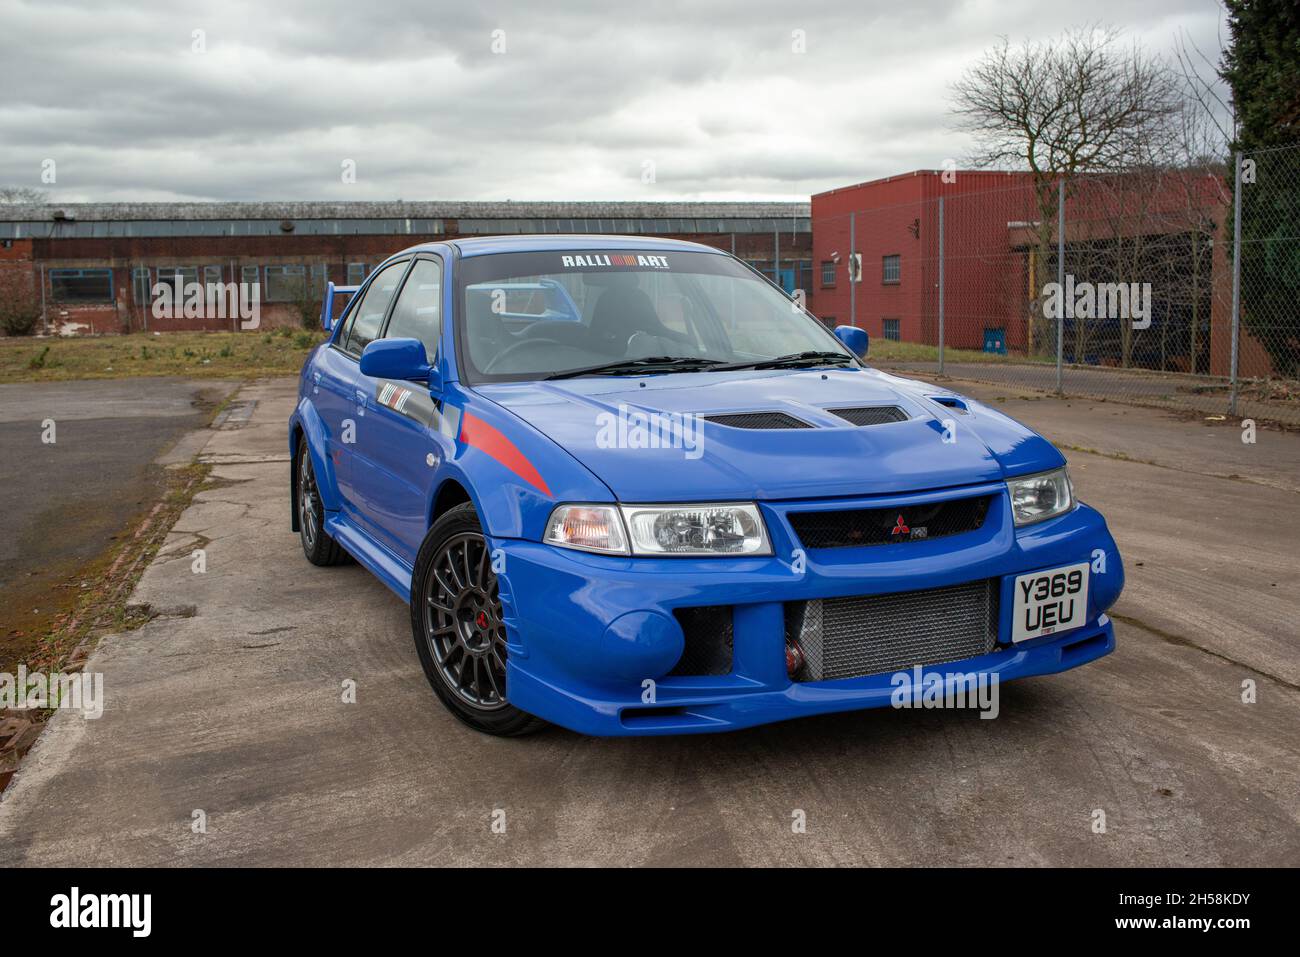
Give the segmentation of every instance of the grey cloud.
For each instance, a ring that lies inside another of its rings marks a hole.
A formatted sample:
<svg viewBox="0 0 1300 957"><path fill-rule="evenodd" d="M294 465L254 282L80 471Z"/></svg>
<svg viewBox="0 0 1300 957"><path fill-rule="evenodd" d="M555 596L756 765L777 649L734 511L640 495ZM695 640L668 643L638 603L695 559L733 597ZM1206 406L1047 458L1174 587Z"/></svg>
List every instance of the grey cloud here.
<svg viewBox="0 0 1300 957"><path fill-rule="evenodd" d="M38 186L41 159L56 158L60 179L50 190L58 199L382 199L386 198L661 199L730 196L782 198L943 162L966 151L952 132L944 90L966 62L1001 34L1044 37L1078 21L1083 12L1030 3L994 8L951 0L859 3L722 0L625 6L602 0L482 5L404 1L379 5L329 0L259 4L247 0L138 4L125 9L69 0L0 0L0 56L6 80L0 102L0 182ZM1085 16L1117 23L1162 50L1181 26L1211 48L1218 16L1204 0L1150 0L1137 9L1120 0L1095 0ZM342 184L338 165L344 157L358 162L358 183ZM654 160L659 180L650 187L640 181L641 163ZM191 53L191 30L205 30L207 53ZM492 30L505 30L506 55L491 53ZM791 52L793 30L806 31L808 53Z"/></svg>

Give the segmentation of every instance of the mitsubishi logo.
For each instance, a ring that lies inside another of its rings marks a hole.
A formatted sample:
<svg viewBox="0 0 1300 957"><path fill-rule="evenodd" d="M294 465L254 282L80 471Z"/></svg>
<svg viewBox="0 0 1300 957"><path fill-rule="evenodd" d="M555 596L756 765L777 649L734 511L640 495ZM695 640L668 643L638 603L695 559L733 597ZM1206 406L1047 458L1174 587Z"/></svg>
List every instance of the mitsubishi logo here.
<svg viewBox="0 0 1300 957"><path fill-rule="evenodd" d="M910 530L904 519L904 516L900 513L897 518L896 523L892 530L891 535L895 536L902 535L910 535Z"/></svg>

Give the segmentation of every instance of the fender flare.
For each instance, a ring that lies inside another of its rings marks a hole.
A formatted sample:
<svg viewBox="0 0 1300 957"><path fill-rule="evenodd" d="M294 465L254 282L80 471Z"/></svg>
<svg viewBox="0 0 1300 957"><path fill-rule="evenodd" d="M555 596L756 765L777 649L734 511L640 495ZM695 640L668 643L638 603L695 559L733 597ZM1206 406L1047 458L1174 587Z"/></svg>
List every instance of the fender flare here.
<svg viewBox="0 0 1300 957"><path fill-rule="evenodd" d="M290 485L293 508L292 523L295 532L298 526L297 493L297 437L300 432L306 437L308 449L317 479L317 485L325 511L338 511L341 505L333 463L324 453L325 443L325 427L316 410L306 399L302 399L290 420L289 438L290 454Z"/></svg>

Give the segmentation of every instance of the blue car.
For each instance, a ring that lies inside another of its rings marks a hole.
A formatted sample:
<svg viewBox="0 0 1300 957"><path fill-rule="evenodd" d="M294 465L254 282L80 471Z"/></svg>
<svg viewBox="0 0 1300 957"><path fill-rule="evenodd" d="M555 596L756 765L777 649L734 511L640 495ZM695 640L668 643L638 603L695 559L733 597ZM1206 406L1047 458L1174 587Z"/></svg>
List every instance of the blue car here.
<svg viewBox="0 0 1300 957"><path fill-rule="evenodd" d="M1036 433L987 406L943 388L882 373L863 364L869 343L862 329L841 326L833 333L767 279L733 256L693 243L636 237L532 236L464 239L409 248L380 264L360 287L330 289L322 319L331 336L306 361L290 426L293 524L309 562L328 566L355 558L409 605L415 649L434 692L457 718L482 732L518 736L550 722L594 736L724 731L807 715L897 704L900 675L944 688L1058 672L1106 655L1115 647L1107 612L1123 588L1121 557L1101 515L1076 499L1062 454ZM339 293L351 296L336 320L333 305Z"/></svg>

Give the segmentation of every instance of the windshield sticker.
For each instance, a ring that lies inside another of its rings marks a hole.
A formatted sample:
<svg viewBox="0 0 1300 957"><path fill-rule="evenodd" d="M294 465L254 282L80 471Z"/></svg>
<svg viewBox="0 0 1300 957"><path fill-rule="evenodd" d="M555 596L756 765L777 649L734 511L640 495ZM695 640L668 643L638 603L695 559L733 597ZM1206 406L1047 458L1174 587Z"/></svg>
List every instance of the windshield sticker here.
<svg viewBox="0 0 1300 957"><path fill-rule="evenodd" d="M667 256L642 254L591 254L561 255L561 263L564 268L618 267L639 267L666 270L670 268Z"/></svg>

